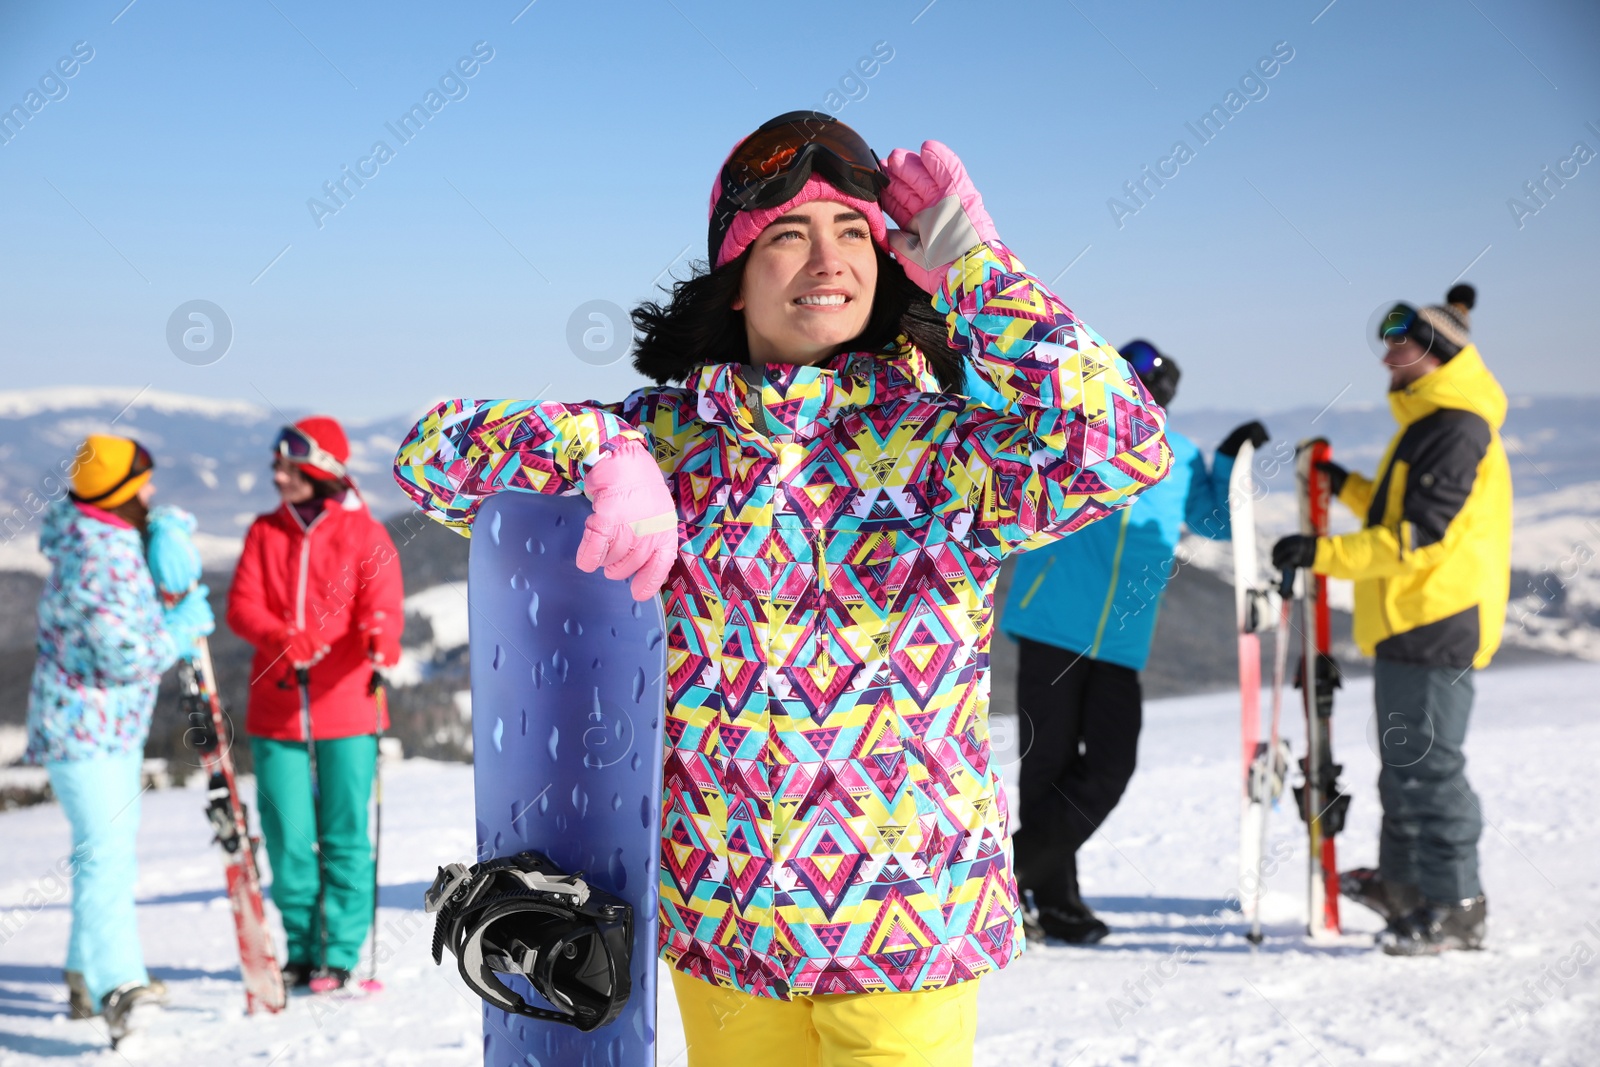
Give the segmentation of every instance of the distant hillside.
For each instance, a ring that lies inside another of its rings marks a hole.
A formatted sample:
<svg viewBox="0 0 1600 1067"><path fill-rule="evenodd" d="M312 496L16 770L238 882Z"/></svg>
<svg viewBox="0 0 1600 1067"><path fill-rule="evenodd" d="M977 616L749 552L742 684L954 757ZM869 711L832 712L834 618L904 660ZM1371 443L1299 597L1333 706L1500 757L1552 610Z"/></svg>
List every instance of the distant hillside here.
<svg viewBox="0 0 1600 1067"><path fill-rule="evenodd" d="M286 415L254 404L123 389L72 388L0 394L0 736L22 724L33 661L34 612L44 571L31 509L52 490L51 469L88 432L108 429L137 436L157 455L161 497L199 515L214 605L220 618L238 541L252 517L275 503L267 472L269 446ZM1600 659L1600 398L1538 398L1514 401L1505 431L1516 491L1512 619L1496 666L1560 656ZM410 753L455 758L467 756L470 735L460 694L468 689L465 598L456 584L465 580L468 541L412 512L388 473L391 457L412 419L400 416L349 426L354 452L352 465L375 512L386 514L401 555L408 598L406 656L391 703L397 727ZM1190 539L1167 592L1143 686L1150 697L1236 686L1231 571L1227 547ZM1269 492L1258 505L1262 549L1296 525L1288 458L1296 439L1318 433L1329 437L1341 462L1372 471L1394 427L1386 406L1345 404L1322 412L1308 407L1262 416L1275 437L1259 457L1258 475ZM250 650L223 628L212 641L225 701L236 716L243 716ZM1171 423L1209 452L1234 424L1254 416L1246 412L1186 411L1179 399ZM1014 705L1015 644L998 636L993 650L995 712L1005 715ZM152 755L181 755L179 724L168 679L149 746ZM1349 642L1350 616L1336 610L1335 631L1341 657L1354 674L1365 669ZM1335 582L1334 604L1348 608L1349 587ZM1354 529L1355 518L1336 508L1338 528ZM1011 573L1002 571L1000 600Z"/></svg>
<svg viewBox="0 0 1600 1067"><path fill-rule="evenodd" d="M1216 409L1186 410L1181 393L1169 411L1171 425L1190 437L1209 453L1231 428L1248 419L1260 418L1271 432L1274 440L1262 449L1266 459L1291 456L1294 441L1318 435L1329 440L1338 459L1350 467L1373 472L1396 427L1388 405L1381 397L1382 386L1377 381L1353 386L1342 401L1329 408L1302 407L1267 413ZM1592 396L1512 397L1502 432L1518 496L1534 496L1586 483L1600 483L1600 397ZM1268 488L1288 490L1292 479L1292 467L1263 476Z"/></svg>
<svg viewBox="0 0 1600 1067"><path fill-rule="evenodd" d="M200 546L209 566L230 566L252 517L277 505L270 474L271 447L282 424L310 413L302 410L283 412L245 401L218 400L130 388L69 388L0 392L0 570L44 571L44 560L36 553L36 514L42 502L65 492L59 476L85 435L96 431L132 436L150 449L157 465L155 479L160 500L189 509L200 519ZM351 468L375 513L388 515L409 505L389 474L393 454L413 419L400 416L382 420L344 423L352 446Z"/></svg>

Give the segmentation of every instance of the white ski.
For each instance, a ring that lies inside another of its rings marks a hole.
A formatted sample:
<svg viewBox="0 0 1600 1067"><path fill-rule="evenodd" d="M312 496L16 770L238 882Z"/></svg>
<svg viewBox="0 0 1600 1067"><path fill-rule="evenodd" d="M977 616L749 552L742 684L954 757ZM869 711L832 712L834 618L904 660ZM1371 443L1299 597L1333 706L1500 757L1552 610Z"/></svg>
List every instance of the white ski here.
<svg viewBox="0 0 1600 1067"><path fill-rule="evenodd" d="M1254 512L1253 446L1247 441L1240 447L1230 479L1229 500L1233 558L1241 705L1242 814L1239 859L1239 905L1249 926L1248 940L1257 945L1262 939L1260 908L1268 809L1282 792L1288 761L1287 745L1279 739L1287 644L1287 612L1280 613L1269 740L1261 740L1259 633L1272 617L1270 583L1263 581L1258 559Z"/></svg>
<svg viewBox="0 0 1600 1067"><path fill-rule="evenodd" d="M1253 445L1246 440L1240 447L1229 479L1229 502L1236 610L1236 625L1241 702L1241 787L1242 809L1238 881L1240 907L1253 932L1258 929L1260 896L1259 874L1262 834L1265 818L1264 805L1252 797L1251 772L1260 738L1260 653L1258 632L1260 620L1260 581L1254 513Z"/></svg>

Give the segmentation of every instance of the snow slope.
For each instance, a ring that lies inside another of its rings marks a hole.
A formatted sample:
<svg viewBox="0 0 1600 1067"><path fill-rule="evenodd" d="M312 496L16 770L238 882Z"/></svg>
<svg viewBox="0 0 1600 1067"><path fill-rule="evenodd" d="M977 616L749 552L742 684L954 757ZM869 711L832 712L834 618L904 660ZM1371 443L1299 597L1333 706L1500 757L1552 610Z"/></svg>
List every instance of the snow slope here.
<svg viewBox="0 0 1600 1067"><path fill-rule="evenodd" d="M1335 945L1310 945L1302 938L1305 845L1292 811L1273 813L1271 849L1281 860L1268 882L1266 945L1252 953L1229 903L1237 833L1237 712L1229 693L1154 702L1148 707L1140 770L1120 807L1082 854L1083 890L1115 930L1103 946L1038 948L982 984L978 1064L1286 1064L1407 1063L1576 1065L1595 1062L1600 1039L1600 829L1588 815L1600 742L1600 665L1575 664L1481 675L1468 769L1487 816L1482 851L1492 927L1488 951L1420 960L1389 959L1369 948L1377 917L1346 903L1347 936ZM151 968L172 986L172 1008L126 1055L108 1053L94 1023L66 1021L59 968L69 923L65 892L49 872L67 849L67 824L53 804L0 815L0 1067L49 1064L477 1064L480 1060L479 1011L450 968L435 968L428 957L431 928L416 908L436 865L472 852L471 768L409 760L388 773L381 894L385 992L369 1000L333 1003L297 999L284 1015L243 1018L219 862L207 845L198 790L146 793L141 840L141 927ZM1335 744L1353 800L1350 826L1339 840L1344 866L1374 862L1378 821L1369 683L1354 679L1340 697ZM660 1065L684 1064L681 1029L671 1000L662 1002ZM1013 723L995 722L998 757L1015 761Z"/></svg>

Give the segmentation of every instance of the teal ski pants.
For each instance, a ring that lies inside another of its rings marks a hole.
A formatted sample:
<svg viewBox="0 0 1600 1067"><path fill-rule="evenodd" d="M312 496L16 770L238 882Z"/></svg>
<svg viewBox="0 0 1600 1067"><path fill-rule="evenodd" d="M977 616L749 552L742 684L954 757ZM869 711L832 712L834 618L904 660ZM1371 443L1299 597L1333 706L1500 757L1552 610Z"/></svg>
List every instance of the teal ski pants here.
<svg viewBox="0 0 1600 1067"><path fill-rule="evenodd" d="M368 833L368 807L376 767L377 739L373 734L315 742L321 795L313 820L309 762L305 743L251 738L257 780L259 816L272 873L271 896L280 911L287 936L287 961L354 970L373 915L373 855ZM319 862L312 843L320 839L325 874L323 917L318 915Z"/></svg>
<svg viewBox="0 0 1600 1067"><path fill-rule="evenodd" d="M148 983L135 914L136 840L140 814L142 751L126 754L46 764L52 787L70 823L72 832L72 922L65 969L81 973L96 1006L108 992L127 982Z"/></svg>

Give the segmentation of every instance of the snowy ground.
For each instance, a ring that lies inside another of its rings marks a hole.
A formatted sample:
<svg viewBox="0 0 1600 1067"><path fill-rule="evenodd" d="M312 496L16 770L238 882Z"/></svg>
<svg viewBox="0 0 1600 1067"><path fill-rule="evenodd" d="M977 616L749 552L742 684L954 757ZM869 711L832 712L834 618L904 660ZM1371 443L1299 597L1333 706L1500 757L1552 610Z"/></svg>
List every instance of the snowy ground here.
<svg viewBox="0 0 1600 1067"><path fill-rule="evenodd" d="M1284 858L1267 885L1268 942L1252 953L1224 899L1232 884L1237 831L1236 705L1229 694L1155 702L1148 708L1141 768L1120 808L1083 853L1083 888L1116 933L1099 948L1045 947L984 982L977 1061L982 1064L1337 1064L1370 1062L1467 1064L1593 1064L1600 1046L1600 837L1591 802L1600 743L1600 666L1584 664L1481 675L1468 770L1486 811L1483 862L1490 903L1491 941L1488 951L1424 960L1389 960L1368 947L1377 918L1349 904L1346 937L1335 945L1310 945L1302 938L1305 850L1293 812L1274 813L1274 849ZM59 968L69 923L66 893L50 871L67 850L67 827L58 807L48 805L0 815L0 1067L72 1063L475 1064L480 1062L479 1012L450 969L433 967L428 955L431 928L416 909L437 863L467 856L472 850L471 770L411 760L388 773L381 900L386 991L372 999L332 1004L297 999L284 1015L244 1017L218 858L207 847L197 790L146 793L141 839L140 922L151 970L172 986L172 1007L138 1046L112 1054L94 1023L67 1021ZM1341 848L1346 867L1376 859L1376 760L1369 746L1370 686L1357 680L1340 697L1337 747L1354 800ZM682 1036L670 998L662 1004L660 1064L682 1064Z"/></svg>

